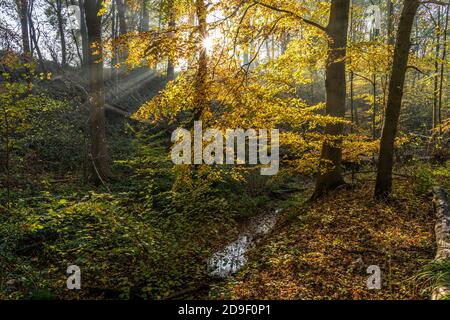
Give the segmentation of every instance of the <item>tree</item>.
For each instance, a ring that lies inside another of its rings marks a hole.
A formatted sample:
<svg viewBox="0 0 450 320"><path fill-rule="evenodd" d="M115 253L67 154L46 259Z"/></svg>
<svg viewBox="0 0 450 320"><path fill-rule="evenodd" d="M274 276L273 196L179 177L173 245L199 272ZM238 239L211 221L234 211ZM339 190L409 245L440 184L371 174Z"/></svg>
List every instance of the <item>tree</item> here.
<svg viewBox="0 0 450 320"><path fill-rule="evenodd" d="M168 23L169 30L175 28L176 24L175 17L175 13L174 0L169 0L168 3L169 22ZM175 77L174 64L173 60L170 56L168 60L167 73L167 80L172 81L170 80L174 80Z"/></svg>
<svg viewBox="0 0 450 320"><path fill-rule="evenodd" d="M326 102L326 115L334 117L338 120L335 123L326 125L325 134L330 137L329 141L325 141L322 146L321 159L322 164L327 167L317 176L315 191L312 198L317 198L334 189L345 184L342 173L341 162L342 164L342 151L341 147L342 141L342 135L344 127L342 120L345 115L346 91L346 84L345 61L347 42L347 35L349 22L350 0L332 0L328 25L326 28L315 22L298 15L294 12L276 7L276 6L255 0L254 3L276 11L294 16L301 21L324 31L329 38L328 55L325 72Z"/></svg>
<svg viewBox="0 0 450 320"><path fill-rule="evenodd" d="M393 46L395 41L393 29L393 21L394 9L393 0L387 0L387 4L386 2L387 8L387 43Z"/></svg>
<svg viewBox="0 0 450 320"><path fill-rule="evenodd" d="M143 0L142 3L142 15L141 20L140 31L148 31L150 27L150 23L148 5L148 0Z"/></svg>
<svg viewBox="0 0 450 320"><path fill-rule="evenodd" d="M127 33L127 26L125 14L126 10L126 5L125 0L116 0L118 12L119 20L119 35L123 35Z"/></svg>
<svg viewBox="0 0 450 320"><path fill-rule="evenodd" d="M30 36L33 46L36 50L36 51L42 71L46 72L46 67L45 65L43 56L39 46L38 39L36 33L36 29L32 18L34 5L34 0L31 0L29 7L28 17L29 21Z"/></svg>
<svg viewBox="0 0 450 320"><path fill-rule="evenodd" d="M410 38L413 24L416 14L420 4L419 0L405 0L403 6L399 24L395 47L393 63L390 78L388 99L384 123L380 145L380 153L375 191L375 197L379 199L384 199L389 196L392 190L392 175L394 156L394 143L398 128L398 124L403 94L403 90L411 42Z"/></svg>
<svg viewBox="0 0 450 320"><path fill-rule="evenodd" d="M438 93L439 77L438 79L439 71L440 46L441 29L440 31L441 18L441 14L440 7L438 7L437 20L435 28L436 39L435 50L435 57L434 66L435 70L434 79L434 90L433 94L434 98L433 105L433 113L432 111L433 119L433 130L439 125L438 112L438 104L439 106L438 97ZM445 42L444 45L445 47Z"/></svg>
<svg viewBox="0 0 450 320"><path fill-rule="evenodd" d="M58 29L60 37L61 47L61 51L62 59L61 61L62 67L66 67L67 65L66 41L65 37L63 20L62 13L62 4L63 6L62 0L56 0L56 11L58 23Z"/></svg>
<svg viewBox="0 0 450 320"><path fill-rule="evenodd" d="M199 45L199 51L198 66L197 73L195 77L195 84L196 92L194 100L194 104L195 108L194 113L194 120L196 121L201 120L204 113L207 109L208 105L207 96L207 88L208 58L206 49L203 45L203 41L207 36L207 8L204 0L196 0L195 5L196 13L199 25L198 29Z"/></svg>
<svg viewBox="0 0 450 320"><path fill-rule="evenodd" d="M85 0L78 0L80 11L80 31L82 44L83 62L83 66L85 66L89 65L89 42L87 32L86 20L85 7Z"/></svg>
<svg viewBox="0 0 450 320"><path fill-rule="evenodd" d="M29 30L28 21L28 0L16 0L17 5L20 18L21 29L22 39L22 47L24 56L29 56L31 51L30 48Z"/></svg>
<svg viewBox="0 0 450 320"><path fill-rule="evenodd" d="M106 180L110 175L110 168L105 128L105 114L104 103L105 105L103 74L101 24L102 17L99 14L102 7L102 0L84 1L84 5L86 16L86 21L89 44L89 81L90 95L89 99L91 104L90 111L91 157L94 172L93 179L97 183Z"/></svg>
<svg viewBox="0 0 450 320"><path fill-rule="evenodd" d="M116 2L117 11L118 17L118 24L119 36L124 36L127 32L126 9L126 4L125 0L115 0ZM121 63L127 60L128 54L127 49L126 49L118 53L118 62ZM125 67L121 66L119 71L116 71L116 85L120 84L119 83L119 78L122 78L124 74L124 68Z"/></svg>
<svg viewBox="0 0 450 320"><path fill-rule="evenodd" d="M345 61L347 41L347 34L349 19L349 0L332 0L329 23L326 29L327 33L330 38L329 49L329 53L326 66L326 114L334 117L343 118L345 114L346 90L346 84ZM324 162L332 164L332 168L328 168L324 173L319 174L316 183L315 193L313 197L319 197L328 191L345 184L342 174L341 163L342 159L341 138L343 131L343 123L327 124L325 131L326 135L334 136L333 141L325 141L322 148L321 158Z"/></svg>
<svg viewBox="0 0 450 320"><path fill-rule="evenodd" d="M438 120L440 126L442 123L442 111L443 89L444 77L445 61L447 53L447 36L448 28L449 16L449 12L450 6L447 6L446 11L444 28L443 33L444 34L443 39L443 48L441 64L440 77L439 93L438 114ZM440 129L441 131L441 126Z"/></svg>
<svg viewBox="0 0 450 320"><path fill-rule="evenodd" d="M58 33L60 38L61 50L61 63L62 67L66 67L67 65L67 54L66 41L64 29L64 23L62 13L62 8L63 4L62 0L47 0L46 2L49 4L57 18L57 23Z"/></svg>

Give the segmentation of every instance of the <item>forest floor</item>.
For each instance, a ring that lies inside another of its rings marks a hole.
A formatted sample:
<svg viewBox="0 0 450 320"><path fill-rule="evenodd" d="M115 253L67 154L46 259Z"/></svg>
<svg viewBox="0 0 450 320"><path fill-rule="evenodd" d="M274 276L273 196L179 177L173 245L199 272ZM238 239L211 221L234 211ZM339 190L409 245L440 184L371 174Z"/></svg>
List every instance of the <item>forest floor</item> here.
<svg viewBox="0 0 450 320"><path fill-rule="evenodd" d="M416 276L423 266L433 258L434 250L433 228L435 220L430 199L426 196L418 197L408 181L397 180L396 193L390 201L382 203L372 200L372 184L366 181L349 190L340 190L315 203L304 202L285 211L276 228L250 256L249 261L242 271L225 282L211 288L209 297L213 299L229 298L234 299L428 299L429 295L418 283ZM367 285L367 268L371 265L379 266L381 270L382 286L381 290L368 290Z"/></svg>

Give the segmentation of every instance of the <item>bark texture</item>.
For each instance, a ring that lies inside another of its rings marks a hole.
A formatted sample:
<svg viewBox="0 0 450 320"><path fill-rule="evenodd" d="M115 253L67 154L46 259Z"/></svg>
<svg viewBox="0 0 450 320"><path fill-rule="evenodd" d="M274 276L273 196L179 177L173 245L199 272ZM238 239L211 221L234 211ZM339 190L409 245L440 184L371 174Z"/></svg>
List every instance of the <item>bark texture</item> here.
<svg viewBox="0 0 450 320"><path fill-rule="evenodd" d="M60 38L61 48L61 57L62 55L61 61L62 67L66 67L67 65L67 56L66 41L65 37L63 20L62 11L62 7L63 5L62 0L57 0L56 3L56 12L58 23L58 30Z"/></svg>
<svg viewBox="0 0 450 320"><path fill-rule="evenodd" d="M82 46L83 62L83 67L85 67L90 64L89 63L89 42L87 34L86 17L84 4L84 0L78 0L80 11L80 30Z"/></svg>
<svg viewBox="0 0 450 320"><path fill-rule="evenodd" d="M450 205L449 205L446 192L442 188L436 187L433 190L433 206L436 214L437 220L435 226L436 241L437 247L436 255L435 260L443 260L450 259ZM432 295L432 299L437 300L441 299L447 296L450 292L450 283L446 286L441 287L434 289Z"/></svg>
<svg viewBox="0 0 450 320"><path fill-rule="evenodd" d="M375 191L375 197L379 199L383 199L388 197L392 190L392 174L394 158L394 143L398 128L405 78L411 42L410 38L413 24L418 8L420 4L419 0L405 0L400 19L394 54L393 64L390 77L389 88L389 92L383 129L380 146L380 153Z"/></svg>
<svg viewBox="0 0 450 320"><path fill-rule="evenodd" d="M126 11L126 4L124 0L117 0L117 5L119 20L119 34L122 35L126 34L127 32L127 26L125 13Z"/></svg>
<svg viewBox="0 0 450 320"><path fill-rule="evenodd" d="M142 3L142 17L140 29L141 32L146 31L148 31L150 27L150 19L148 7L148 2L147 0L143 0Z"/></svg>
<svg viewBox="0 0 450 320"><path fill-rule="evenodd" d="M195 77L195 86L196 90L194 102L194 121L202 120L204 113L208 109L207 92L207 82L208 62L208 58L206 49L203 45L203 41L207 36L207 9L204 0L196 0L195 6L196 8L196 13L198 21L199 52L198 65L197 73Z"/></svg>
<svg viewBox="0 0 450 320"><path fill-rule="evenodd" d="M93 168L93 181L97 183L105 181L110 175L110 169L105 128L105 103L103 73L103 66L101 44L102 40L101 35L101 17L97 15L101 7L101 0L93 1L85 1L86 22L89 42L90 43L89 50L90 53L89 66L90 108L91 153Z"/></svg>
<svg viewBox="0 0 450 320"><path fill-rule="evenodd" d="M330 37L329 52L326 69L326 114L335 117L344 118L345 114L346 94L346 82L345 63L344 59L346 54L347 40L347 33L349 21L349 14L350 0L332 0L329 22L327 29L328 36ZM326 142L323 144L321 157L323 164L327 166L327 170L318 176L316 183L316 189L313 197L319 197L325 193L338 187L345 184L342 174L341 161L342 161L341 136L344 128L342 124L330 124L326 126L325 134L331 137L337 137L332 141Z"/></svg>
<svg viewBox="0 0 450 320"><path fill-rule="evenodd" d="M175 18L175 14L174 10L175 10L174 4L174 0L169 0L168 4L169 16L169 21L168 26L169 30L174 29L176 25ZM173 58L169 57L168 61L167 70L167 81L171 81L175 79L175 68ZM170 34L172 38L173 37L173 33L171 32Z"/></svg>
<svg viewBox="0 0 450 320"><path fill-rule="evenodd" d="M29 56L30 54L30 41L29 36L28 15L28 0L19 0L18 4L18 8L20 13L21 33L22 37L22 47L24 56Z"/></svg>

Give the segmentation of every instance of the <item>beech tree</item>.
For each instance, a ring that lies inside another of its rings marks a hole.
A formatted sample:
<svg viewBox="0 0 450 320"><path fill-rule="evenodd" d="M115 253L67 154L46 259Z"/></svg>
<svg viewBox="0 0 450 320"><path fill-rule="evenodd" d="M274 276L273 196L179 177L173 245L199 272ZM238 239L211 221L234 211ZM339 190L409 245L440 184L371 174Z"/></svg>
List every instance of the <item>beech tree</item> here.
<svg viewBox="0 0 450 320"><path fill-rule="evenodd" d="M326 114L334 117L341 118L345 117L346 93L346 84L345 61L347 42L347 33L349 21L349 0L336 0L331 2L331 8L329 22L326 31L330 38L329 51L326 67ZM321 158L326 162L331 162L333 168L329 168L323 173L318 175L314 197L320 196L328 191L345 184L342 174L341 164L342 160L341 137L344 125L340 123L326 125L325 134L336 137L331 140L323 143Z"/></svg>
<svg viewBox="0 0 450 320"><path fill-rule="evenodd" d="M403 93L403 89L409 54L411 43L410 37L415 16L420 4L418 0L405 0L399 24L392 68L389 85L389 93L385 118L380 145L380 154L375 191L376 198L385 198L391 193L392 187L392 175L394 156L394 144L397 131Z"/></svg>
<svg viewBox="0 0 450 320"><path fill-rule="evenodd" d="M411 42L411 33L415 16L420 4L419 0L405 0L403 6L398 29L393 62L389 84L389 92L385 118L380 145L380 153L375 190L375 196L381 199L386 198L392 192L392 175L394 156L394 144L397 131L403 94L403 90Z"/></svg>
<svg viewBox="0 0 450 320"><path fill-rule="evenodd" d="M398 28L393 61L389 85L389 92L383 129L380 145L380 152L375 190L375 197L379 199L385 199L392 193L392 175L394 163L394 144L398 129L398 124L400 115L405 77L408 65L409 52L411 47L411 33L415 17L421 2L418 0L404 0L403 7ZM438 4L446 4L443 2L437 1Z"/></svg>
<svg viewBox="0 0 450 320"><path fill-rule="evenodd" d="M83 62L83 66L87 66L89 63L89 42L87 34L86 18L85 9L85 1L87 0L78 0L78 2L80 10L80 31L82 44Z"/></svg>
<svg viewBox="0 0 450 320"><path fill-rule="evenodd" d="M168 26L169 30L175 28L176 26L176 22L174 0L168 0L168 11L169 19ZM174 80L175 76L175 68L173 60L170 56L168 60L167 73L167 80Z"/></svg>
<svg viewBox="0 0 450 320"><path fill-rule="evenodd" d="M328 42L328 55L325 72L326 102L326 115L343 119L345 115L346 93L346 84L345 61L347 42L347 36L349 21L350 0L332 0L331 5L328 26L324 27L317 23L304 18L292 12L260 1L254 1L255 3L282 13L292 14L300 20L321 30L329 37ZM317 178L313 199L323 195L327 192L345 184L342 173L341 162L342 164L342 150L341 146L343 130L344 126L342 122L336 121L336 123L327 124L325 130L325 134L331 138L323 143L321 157L323 169Z"/></svg>
<svg viewBox="0 0 450 320"><path fill-rule="evenodd" d="M92 177L95 182L101 182L107 179L110 175L110 168L105 127L105 110L104 106L105 102L103 72L101 24L102 17L99 13L102 7L102 0L84 1L84 6L86 17L86 21L89 44L89 96L90 108L90 127L91 143L90 154L93 166L93 173Z"/></svg>
<svg viewBox="0 0 450 320"><path fill-rule="evenodd" d="M66 41L64 24L62 12L63 5L63 1L61 0L47 0L45 1L49 4L53 11L57 19L57 24L61 47L61 63L62 67L66 67L67 65L67 54Z"/></svg>
<svg viewBox="0 0 450 320"><path fill-rule="evenodd" d="M207 36L207 9L206 4L204 0L195 0L195 8L199 26L198 29L199 46L198 59L198 67L197 72L195 78L195 86L196 90L194 104L195 107L194 112L194 120L196 121L201 120L204 113L208 107L207 93L208 59L206 48L202 45L204 40Z"/></svg>
<svg viewBox="0 0 450 320"><path fill-rule="evenodd" d="M28 14L29 10L28 5L28 0L16 0L16 2L20 18L21 31L22 39L22 47L24 56L28 56L31 52L30 47L29 30L28 21Z"/></svg>

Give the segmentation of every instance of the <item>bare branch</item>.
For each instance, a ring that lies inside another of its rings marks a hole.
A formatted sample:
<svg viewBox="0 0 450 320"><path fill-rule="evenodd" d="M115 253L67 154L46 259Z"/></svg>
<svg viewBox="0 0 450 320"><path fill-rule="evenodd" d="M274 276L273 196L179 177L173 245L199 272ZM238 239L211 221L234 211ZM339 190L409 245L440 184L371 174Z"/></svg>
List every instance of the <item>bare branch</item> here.
<svg viewBox="0 0 450 320"><path fill-rule="evenodd" d="M233 55L234 55L236 51L237 41L240 31L240 30L242 23L246 16L249 10L253 7L257 5L258 4L254 3L252 4L246 8L240 20L237 28L236 33L234 40L234 43L233 48L234 46Z"/></svg>
<svg viewBox="0 0 450 320"><path fill-rule="evenodd" d="M373 85L374 83L372 82L374 81L362 75L356 73L352 73L355 74L353 75L359 77L367 81Z"/></svg>
<svg viewBox="0 0 450 320"><path fill-rule="evenodd" d="M412 65L408 65L407 68L408 69L412 69L422 74L424 74L424 72L417 67Z"/></svg>
<svg viewBox="0 0 450 320"><path fill-rule="evenodd" d="M449 2L445 3L447 2L436 0L426 0L428 1L423 1L419 3L422 4L426 4L430 3L444 6L449 6L450 4Z"/></svg>
<svg viewBox="0 0 450 320"><path fill-rule="evenodd" d="M277 25L285 16L281 16L276 20L275 21L270 30L268 34L266 35L264 40L262 41L261 42L253 58L247 63L241 66L241 69L244 70L245 73L248 73L250 66L256 59L258 56L265 41L267 41L268 37L273 31Z"/></svg>

